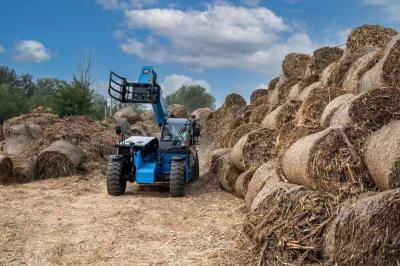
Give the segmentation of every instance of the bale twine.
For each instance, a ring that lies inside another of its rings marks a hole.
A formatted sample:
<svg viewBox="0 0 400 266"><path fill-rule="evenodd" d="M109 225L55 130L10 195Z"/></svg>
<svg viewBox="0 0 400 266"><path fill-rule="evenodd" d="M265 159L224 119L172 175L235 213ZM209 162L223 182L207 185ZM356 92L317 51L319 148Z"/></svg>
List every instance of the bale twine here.
<svg viewBox="0 0 400 266"><path fill-rule="evenodd" d="M350 93L348 94L344 94L339 96L335 98L331 101L326 106L321 116L320 121L320 126L324 128L329 127L330 122L332 117L337 110L343 105L350 101L354 96L355 95Z"/></svg>
<svg viewBox="0 0 400 266"><path fill-rule="evenodd" d="M252 178L254 174L257 169L257 167L253 167L244 172L240 174L235 183L234 187L234 191L235 195L239 197L244 199L247 193L249 183Z"/></svg>
<svg viewBox="0 0 400 266"><path fill-rule="evenodd" d="M396 120L383 127L379 130L372 134L366 143L366 147L363 155L364 161L374 181L380 190L386 190L400 187L400 121Z"/></svg>
<svg viewBox="0 0 400 266"><path fill-rule="evenodd" d="M294 120L297 111L300 106L301 102L295 101L289 101L284 104L279 106L271 112L265 116L265 117L261 124L265 128L273 130L277 129L281 127L285 124L293 120Z"/></svg>
<svg viewBox="0 0 400 266"><path fill-rule="evenodd" d="M366 24L361 26L354 29L350 34L348 38L346 43L346 47L350 53L354 53L358 51L370 48L383 48L387 45L394 35L398 34L394 29L388 28L378 25L370 25Z"/></svg>
<svg viewBox="0 0 400 266"><path fill-rule="evenodd" d="M245 199L247 207L250 208L254 200L261 189L265 186L271 186L277 182L281 181L276 171L276 167L277 159L272 159L257 168L249 182L247 192L245 196Z"/></svg>
<svg viewBox="0 0 400 266"><path fill-rule="evenodd" d="M254 105L255 102L262 97L263 97L267 96L268 92L268 90L266 89L258 89L253 91L250 97L250 104L253 105Z"/></svg>
<svg viewBox="0 0 400 266"><path fill-rule="evenodd" d="M265 128L261 128L253 131L247 134L240 139L235 145L232 149L230 157L231 163L237 168L243 171L261 164L268 161L272 155L276 137L276 132Z"/></svg>
<svg viewBox="0 0 400 266"><path fill-rule="evenodd" d="M332 100L341 95L346 93L345 91L337 87L317 87L309 93L309 94L306 98L302 103L297 114L298 120L298 125L306 127L315 128L319 127L320 123L320 119L324 109Z"/></svg>
<svg viewBox="0 0 400 266"><path fill-rule="evenodd" d="M259 258L259 265L319 265L323 264L324 258L323 247L325 230L328 224L332 219L337 210L337 198L328 193L306 190L302 186L284 185L282 184L281 188L277 187L265 193L261 210L256 212L250 213L246 219L244 228L246 233L246 228L253 228L255 245L255 248Z"/></svg>
<svg viewBox="0 0 400 266"><path fill-rule="evenodd" d="M360 81L363 75L375 65L376 65L379 60L384 56L382 50L373 50L368 52L364 55L357 59L350 67L343 80L342 87L345 91L352 92L360 92Z"/></svg>
<svg viewBox="0 0 400 266"><path fill-rule="evenodd" d="M167 108L170 115L176 118L187 118L188 116L188 112L185 106L178 104L172 104L167 107Z"/></svg>
<svg viewBox="0 0 400 266"><path fill-rule="evenodd" d="M400 216L400 189L395 189L369 196L343 206L337 216L329 226L325 236L325 244L324 248L325 254L329 260L327 265L398 265L400 254L400 243L399 238Z"/></svg>
<svg viewBox="0 0 400 266"><path fill-rule="evenodd" d="M81 162L81 154L78 148L74 145L64 140L60 140L53 143L47 148L41 152L37 158L35 171L38 178L42 179L46 178L50 178L73 175L76 171Z"/></svg>
<svg viewBox="0 0 400 266"><path fill-rule="evenodd" d="M371 90L358 95L348 102L340 106L332 116L330 124L332 126L340 126L351 125L356 127L373 131L377 130L391 121L396 119L400 119L400 105L398 104L400 100L400 89L396 88L376 88L378 89Z"/></svg>
<svg viewBox="0 0 400 266"><path fill-rule="evenodd" d="M2 155L0 155L0 184L8 184L12 182L13 176L13 164L12 160L10 156Z"/></svg>
<svg viewBox="0 0 400 266"><path fill-rule="evenodd" d="M389 43L384 51L383 57L376 63L374 67L364 74L360 83L360 91L363 92L380 87L387 86L396 87L400 87L400 68L399 64L400 56L400 34L397 34Z"/></svg>
<svg viewBox="0 0 400 266"><path fill-rule="evenodd" d="M229 157L227 156L223 156L221 162L222 167L221 168L217 173L220 186L222 189L228 192L233 192L235 183L241 172L241 171L236 168L229 163Z"/></svg>
<svg viewBox="0 0 400 266"><path fill-rule="evenodd" d="M278 103L277 93L276 86L280 78L281 77L276 77L271 80L268 85L267 102L270 105L274 105Z"/></svg>
<svg viewBox="0 0 400 266"><path fill-rule="evenodd" d="M367 179L367 174L364 168L360 157L351 144L345 133L343 128L328 128L323 131L303 137L291 145L285 152L281 159L281 164L284 175L286 179L295 184L303 185L309 188L321 190L336 193L340 191L353 191L357 193L364 190L365 185L368 184Z"/></svg>
<svg viewBox="0 0 400 266"><path fill-rule="evenodd" d="M313 83L319 81L321 74L326 67L338 60L342 57L343 53L343 49L338 48L334 47L323 47L314 51L309 63L308 63L306 72L304 77L301 83L303 87L307 87Z"/></svg>
<svg viewBox="0 0 400 266"><path fill-rule="evenodd" d="M11 155L15 155L17 156L22 154L29 149L32 141L32 139L30 136L22 135L15 135L17 136L8 137L5 141L4 148L4 152Z"/></svg>

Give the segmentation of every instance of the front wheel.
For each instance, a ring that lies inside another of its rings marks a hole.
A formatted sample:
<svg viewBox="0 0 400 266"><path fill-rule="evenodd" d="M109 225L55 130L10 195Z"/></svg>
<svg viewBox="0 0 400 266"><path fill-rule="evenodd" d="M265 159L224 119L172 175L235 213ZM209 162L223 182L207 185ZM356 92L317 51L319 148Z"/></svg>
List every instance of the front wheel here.
<svg viewBox="0 0 400 266"><path fill-rule="evenodd" d="M170 193L171 197L183 197L185 194L185 160L172 160L171 164L170 177Z"/></svg>
<svg viewBox="0 0 400 266"><path fill-rule="evenodd" d="M107 188L108 194L115 196L119 196L125 193L126 189L126 185L127 181L123 178L122 173L123 165L123 161L114 161L110 160L108 163L107 170Z"/></svg>

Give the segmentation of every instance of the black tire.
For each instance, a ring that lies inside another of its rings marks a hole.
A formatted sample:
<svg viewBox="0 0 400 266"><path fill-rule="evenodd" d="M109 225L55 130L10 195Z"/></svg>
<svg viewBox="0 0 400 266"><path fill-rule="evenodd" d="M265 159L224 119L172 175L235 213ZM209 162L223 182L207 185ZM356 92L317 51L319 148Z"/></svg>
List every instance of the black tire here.
<svg viewBox="0 0 400 266"><path fill-rule="evenodd" d="M199 172L200 171L199 166L199 159L197 151L196 151L194 163L194 165L192 169L192 180L190 181L194 182L198 180L200 175Z"/></svg>
<svg viewBox="0 0 400 266"><path fill-rule="evenodd" d="M107 188L108 194L115 196L119 196L124 194L126 190L126 186L127 182L123 177L122 175L123 161L111 161L111 159L108 163L107 168Z"/></svg>
<svg viewBox="0 0 400 266"><path fill-rule="evenodd" d="M173 197L183 197L185 194L185 160L172 160L171 164L170 177L170 196Z"/></svg>

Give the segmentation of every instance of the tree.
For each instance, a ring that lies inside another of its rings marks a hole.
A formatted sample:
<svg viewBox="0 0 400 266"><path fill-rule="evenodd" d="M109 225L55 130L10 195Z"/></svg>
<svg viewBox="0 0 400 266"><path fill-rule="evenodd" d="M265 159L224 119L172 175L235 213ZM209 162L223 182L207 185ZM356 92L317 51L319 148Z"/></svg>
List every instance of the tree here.
<svg viewBox="0 0 400 266"><path fill-rule="evenodd" d="M20 115L28 112L28 99L22 90L13 88L10 84L4 83L0 85L0 124L11 117Z"/></svg>
<svg viewBox="0 0 400 266"><path fill-rule="evenodd" d="M102 95L96 93L92 96L92 100L91 117L92 117L99 120L104 118L105 110L106 105L107 107L107 102L106 98Z"/></svg>
<svg viewBox="0 0 400 266"><path fill-rule="evenodd" d="M54 110L62 117L70 115L89 115L92 107L92 91L87 83L83 83L75 78L72 82L67 84L60 89L57 94L55 98L55 103Z"/></svg>
<svg viewBox="0 0 400 266"><path fill-rule="evenodd" d="M209 93L206 89L198 85L188 85L184 84L180 89L173 93L169 95L167 95L166 100L168 105L173 104L180 104L186 107L190 112L196 109L206 107L215 108L215 100L214 96Z"/></svg>

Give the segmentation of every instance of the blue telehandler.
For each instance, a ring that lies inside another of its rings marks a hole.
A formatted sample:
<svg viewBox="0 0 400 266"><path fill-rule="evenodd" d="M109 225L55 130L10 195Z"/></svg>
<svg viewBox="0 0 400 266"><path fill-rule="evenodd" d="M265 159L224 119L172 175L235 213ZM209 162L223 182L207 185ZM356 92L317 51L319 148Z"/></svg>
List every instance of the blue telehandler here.
<svg viewBox="0 0 400 266"><path fill-rule="evenodd" d="M194 119L171 117L167 111L161 88L157 81L157 75L152 66L143 66L137 82L131 82L113 72L110 73L108 93L113 99L123 103L133 103L151 104L154 111L155 118L161 130L161 135L160 139L150 136L131 136L126 138L122 128L117 126L115 132L122 137L116 144L116 154L110 156L107 167L107 190L110 195L118 196L125 193L127 182L135 182L142 185L169 184L171 197L184 197L186 184L199 179L199 160L196 148L200 134L200 129Z"/></svg>

